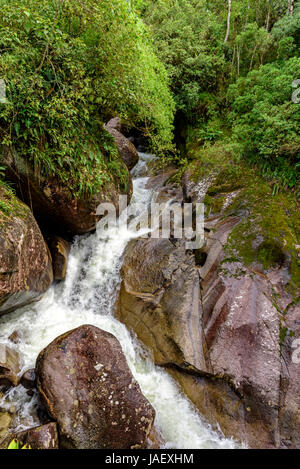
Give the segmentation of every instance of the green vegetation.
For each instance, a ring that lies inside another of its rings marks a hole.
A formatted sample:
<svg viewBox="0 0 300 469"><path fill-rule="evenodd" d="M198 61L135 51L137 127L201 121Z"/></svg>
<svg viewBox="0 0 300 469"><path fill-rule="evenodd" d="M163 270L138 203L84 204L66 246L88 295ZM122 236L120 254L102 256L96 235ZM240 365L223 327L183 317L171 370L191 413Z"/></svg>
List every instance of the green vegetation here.
<svg viewBox="0 0 300 469"><path fill-rule="evenodd" d="M159 154L169 154L172 148L172 125L175 111L176 135L185 141L195 139L203 146L221 142L231 145L236 155L255 165L273 185L275 191L285 188L299 192L300 142L298 132L300 116L300 106L292 101L292 82L300 78L300 2L296 0L293 5L287 0L155 0L113 0L109 2L64 0L0 0L0 76L6 81L8 102L0 106L0 137L3 148L13 145L21 156L29 160L37 173L54 175L69 185L74 195L93 194L113 178L125 181L126 175L113 141L103 128L103 122L118 114L129 127L136 127L144 134L151 149ZM185 154L175 160L182 164Z"/></svg>
<svg viewBox="0 0 300 469"><path fill-rule="evenodd" d="M159 56L166 65L171 81L171 86L177 106L177 111L181 111L192 124L198 115L206 112L210 102L210 93L214 93L222 81L225 68L225 57L219 45L222 40L222 26L215 22L213 13L202 0L158 0L154 2L150 1L139 2L140 8L145 20L152 28Z"/></svg>
<svg viewBox="0 0 300 469"><path fill-rule="evenodd" d="M153 151L169 155L173 149L173 120L178 134L187 142L188 152L171 157L184 170L193 159L199 176L208 172L221 172L206 198L207 207L213 213L221 210L228 191L241 189L242 197L257 208L254 225L264 232L264 243L257 248L255 256L265 267L279 261L277 244L284 237L288 246L296 243L290 225L295 224L294 215L287 216L287 203L292 214L297 210L294 194L299 194L300 140L299 134L300 106L292 101L293 82L300 78L300 0L290 3L286 0L155 0L113 0L108 2L93 0L0 0L0 76L7 83L7 104L0 104L0 135L2 152L12 145L21 157L28 160L37 174L54 176L70 187L74 196L92 195L115 178L124 187L128 176L112 139L102 126L112 116L119 115L130 129L134 127L143 133ZM244 227L245 245L251 246L251 227ZM266 205L269 215L259 222L259 214ZM7 212L7 200L1 206L2 213ZM253 258L254 253L244 252L244 258ZM287 190L292 195L282 194Z"/></svg>
<svg viewBox="0 0 300 469"><path fill-rule="evenodd" d="M136 0L141 13L152 31L158 55L165 64L171 79L171 87L176 103L176 119L177 131L191 142L196 138L202 146L217 142L230 143L236 155L259 167L265 177L270 180L276 190L284 187L299 193L299 167L300 161L299 130L300 104L292 103L292 82L300 78L300 1L292 3L287 0L231 0L231 11L226 0L213 0Z"/></svg>
<svg viewBox="0 0 300 469"><path fill-rule="evenodd" d="M291 274L288 288L293 295L297 295L300 283L300 269L299 246L300 232L299 205L293 194L279 192L273 195L271 186L258 173L255 168L242 161L237 160L233 151L225 148L221 142L204 148L196 145L188 150L192 155L193 160L188 167L195 181L215 175L204 200L206 208L206 216L238 216L241 220L233 229L226 246L226 256L223 262L242 262L243 268L257 269L263 273L273 267L287 265ZM229 203L225 204L229 193L234 194ZM237 275L245 273L241 271Z"/></svg>
<svg viewBox="0 0 300 469"><path fill-rule="evenodd" d="M293 103L291 96L291 84L300 74L300 58L294 57L282 62L278 61L271 64L267 64L254 71L250 72L245 78L240 78L235 85L231 85L228 92L228 99L231 104L232 111L229 117L232 124L233 139L240 144L239 152L250 161L261 166L265 174L275 178L280 177L285 186L293 187L299 182L300 156L300 105Z"/></svg>
<svg viewBox="0 0 300 469"><path fill-rule="evenodd" d="M0 229L3 225L13 215L22 218L28 216L29 208L24 204L16 197L12 188L5 182L0 179Z"/></svg>
<svg viewBox="0 0 300 469"><path fill-rule="evenodd" d="M27 449L31 449L31 446L30 445L26 444L22 447L20 448L20 443L17 439L13 439L9 445L7 449Z"/></svg>
<svg viewBox="0 0 300 469"><path fill-rule="evenodd" d="M117 114L142 130L150 139L155 149L160 150L170 147L172 138L173 103L168 87L168 79L165 69L155 55L145 27L127 0L113 0L109 2L64 0L0 0L0 76L6 81L7 103L0 105L0 135L3 152L6 146L14 146L22 157L29 160L37 173L56 176L69 186L74 195L93 194L113 177L124 179L124 169L112 139L103 128L103 122Z"/></svg>

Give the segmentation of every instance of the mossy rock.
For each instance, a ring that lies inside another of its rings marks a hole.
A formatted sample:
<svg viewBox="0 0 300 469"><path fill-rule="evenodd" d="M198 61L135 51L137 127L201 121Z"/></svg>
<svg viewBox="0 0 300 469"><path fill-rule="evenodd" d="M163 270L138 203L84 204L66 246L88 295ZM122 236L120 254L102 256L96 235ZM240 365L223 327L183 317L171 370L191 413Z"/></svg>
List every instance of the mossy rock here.
<svg viewBox="0 0 300 469"><path fill-rule="evenodd" d="M0 181L0 228L3 228L8 219L12 216L16 216L20 218L26 217L28 207L24 204L16 197L12 188L2 181Z"/></svg>
<svg viewBox="0 0 300 469"><path fill-rule="evenodd" d="M244 266L259 265L265 272L272 268L280 266L286 261L289 267L290 279L288 286L289 291L294 295L298 294L300 287L300 268L297 248L300 244L299 204L293 193L281 193L273 194L271 185L259 175L255 169L242 161L235 161L232 155L216 145L209 148L198 148L198 160L192 162L188 168L192 179L195 183L204 178L212 177L212 182L204 200L206 207L206 216L217 215L221 217L236 215L241 216L241 221L233 230L225 247L225 254L226 258L241 262ZM235 194L224 209L225 202L230 193ZM193 146L194 156L196 151Z"/></svg>

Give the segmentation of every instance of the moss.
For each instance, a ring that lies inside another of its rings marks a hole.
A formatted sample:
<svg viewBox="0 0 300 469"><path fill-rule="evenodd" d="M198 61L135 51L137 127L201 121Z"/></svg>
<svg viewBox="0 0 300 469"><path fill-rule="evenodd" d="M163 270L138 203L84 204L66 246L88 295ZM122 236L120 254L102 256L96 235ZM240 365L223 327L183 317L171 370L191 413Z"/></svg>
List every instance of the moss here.
<svg viewBox="0 0 300 469"><path fill-rule="evenodd" d="M232 163L228 163L228 165L225 165L216 177L213 183L208 190L208 194L212 196L222 193L227 193L235 191L242 188L245 177L241 173L240 168Z"/></svg>
<svg viewBox="0 0 300 469"><path fill-rule="evenodd" d="M28 207L21 202L15 195L13 191L7 184L0 180L0 228L2 228L11 216L16 216L20 218L25 218L28 213Z"/></svg>
<svg viewBox="0 0 300 469"><path fill-rule="evenodd" d="M300 243L299 238L299 204L295 196L290 193L273 194L271 185L263 179L254 168L247 165L247 163L235 160L233 155L216 145L206 148L198 148L198 159L189 165L189 170L192 178L196 183L200 179L216 174L204 200L206 207L206 215L217 214L224 216L240 216L241 220L232 231L225 248L226 262L233 262L240 261L246 266L253 264L259 264L264 271L276 266L280 266L285 262L289 263L290 279L288 289L293 295L297 295L300 287L300 278L299 259L297 247ZM231 192L236 192L235 196L226 209L222 211L226 197ZM197 153L194 146L193 155Z"/></svg>
<svg viewBox="0 0 300 469"><path fill-rule="evenodd" d="M212 214L216 214L220 213L223 207L226 200L226 197L218 194L216 197L211 197L210 195L206 195L204 199L205 209L205 213L207 217Z"/></svg>

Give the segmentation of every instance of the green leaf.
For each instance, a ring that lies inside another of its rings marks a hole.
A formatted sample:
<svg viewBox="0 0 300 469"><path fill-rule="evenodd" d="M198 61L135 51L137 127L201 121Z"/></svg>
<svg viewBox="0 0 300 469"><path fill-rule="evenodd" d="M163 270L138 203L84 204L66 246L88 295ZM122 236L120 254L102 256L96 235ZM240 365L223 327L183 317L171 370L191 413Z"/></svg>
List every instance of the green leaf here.
<svg viewBox="0 0 300 469"><path fill-rule="evenodd" d="M19 449L19 441L17 439L13 439L9 445L7 449Z"/></svg>

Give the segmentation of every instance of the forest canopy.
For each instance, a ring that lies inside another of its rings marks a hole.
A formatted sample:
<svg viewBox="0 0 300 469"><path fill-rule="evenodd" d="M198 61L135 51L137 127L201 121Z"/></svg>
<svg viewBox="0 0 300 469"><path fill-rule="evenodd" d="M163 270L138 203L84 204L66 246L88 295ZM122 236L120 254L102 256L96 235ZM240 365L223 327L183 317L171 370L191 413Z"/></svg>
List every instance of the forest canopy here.
<svg viewBox="0 0 300 469"><path fill-rule="evenodd" d="M108 1L87 0L0 0L0 76L7 84L7 104L0 107L1 147L12 145L39 170L56 175L64 181L71 180L74 193L94 193L113 173L123 175L111 137L103 129L103 124L112 116L119 115L130 128L138 129L146 139L149 149L160 154L174 152L174 137L182 134L185 141L196 138L199 144L205 146L223 143L224 148L231 148L235 158L241 158L254 165L269 179L279 186L297 191L299 186L300 145L298 127L300 116L300 105L292 101L293 82L300 78L300 2L296 0L115 0ZM186 157L183 146L180 155L175 157L183 164Z"/></svg>
<svg viewBox="0 0 300 469"><path fill-rule="evenodd" d="M180 124L189 123L184 135L198 136L200 143L212 145L216 140L223 139L225 145L230 143L236 157L240 156L259 166L265 176L277 180L285 187L295 188L299 183L299 167L300 163L299 130L300 106L292 102L293 82L300 78L300 2L289 0L160 0L137 0L138 9L152 32L158 56L164 63L169 73L172 90L176 104L176 114L181 115Z"/></svg>

